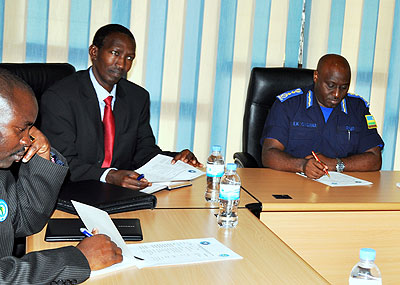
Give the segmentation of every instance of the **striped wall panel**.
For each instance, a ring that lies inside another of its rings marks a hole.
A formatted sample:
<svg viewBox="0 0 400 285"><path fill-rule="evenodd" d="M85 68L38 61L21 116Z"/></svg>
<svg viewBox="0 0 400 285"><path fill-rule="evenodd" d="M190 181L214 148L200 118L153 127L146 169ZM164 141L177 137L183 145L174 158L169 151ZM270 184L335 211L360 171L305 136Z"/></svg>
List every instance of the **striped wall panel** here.
<svg viewBox="0 0 400 285"><path fill-rule="evenodd" d="M191 148L203 163L209 153L212 144L222 144L226 161L231 162L233 153L241 150L242 120L249 76L252 66L297 66L299 47L302 10L305 6L304 41L302 64L307 68L315 68L318 60L324 53L340 53L347 58L352 68L352 80L350 91L359 93L370 101L372 113L375 117L386 144L383 154L383 168L400 170L400 148L399 123L400 94L399 53L399 0L241 0L16 0L10 1L0 0L0 57L2 62L69 62L79 69L85 69L91 64L87 51L96 30L106 23L119 23L129 27L136 37L137 45L136 57L128 78L149 90L151 98L151 124L158 143L163 149L174 150Z"/></svg>

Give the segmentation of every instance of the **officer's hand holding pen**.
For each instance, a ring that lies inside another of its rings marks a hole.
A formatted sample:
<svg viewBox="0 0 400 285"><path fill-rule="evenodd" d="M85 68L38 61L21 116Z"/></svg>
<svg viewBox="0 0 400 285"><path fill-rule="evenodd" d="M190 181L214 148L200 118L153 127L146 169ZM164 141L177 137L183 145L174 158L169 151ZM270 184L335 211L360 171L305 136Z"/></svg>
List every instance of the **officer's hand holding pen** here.
<svg viewBox="0 0 400 285"><path fill-rule="evenodd" d="M326 165L321 163L316 160L315 159L312 154L311 154L304 158L303 169L303 173L308 177L312 179L317 179L321 177L326 174L327 167Z"/></svg>
<svg viewBox="0 0 400 285"><path fill-rule="evenodd" d="M312 154L316 161L317 161L324 167L324 171L326 175L330 178L330 175L328 171L328 166L321 162L321 161L315 153L316 152L312 151Z"/></svg>

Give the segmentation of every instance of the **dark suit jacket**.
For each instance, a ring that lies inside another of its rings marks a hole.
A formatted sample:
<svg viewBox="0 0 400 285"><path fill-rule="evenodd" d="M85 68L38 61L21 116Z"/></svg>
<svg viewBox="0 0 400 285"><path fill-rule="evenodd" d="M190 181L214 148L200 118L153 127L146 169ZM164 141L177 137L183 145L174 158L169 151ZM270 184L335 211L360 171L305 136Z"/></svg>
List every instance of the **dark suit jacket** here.
<svg viewBox="0 0 400 285"><path fill-rule="evenodd" d="M90 268L86 259L79 249L71 246L57 249L34 252L27 254L20 259L12 256L14 237L20 237L39 232L47 222L54 208L60 187L67 172L67 167L55 164L36 155L27 164L21 164L17 181L8 169L0 169L0 197L8 206L8 214L4 216L5 210L4 203L0 215L7 217L0 224L0 284L47 284L59 280L75 282L82 282L90 276Z"/></svg>
<svg viewBox="0 0 400 285"><path fill-rule="evenodd" d="M43 94L41 102L41 110L42 122L41 129L50 141L51 145L58 149L66 158L69 164L71 175L70 179L74 181L90 179L98 180L104 171L101 167L104 157L104 136L99 106L95 90L90 80L89 70L79 71L55 84ZM155 139L149 122L150 116L150 102L148 92L141 87L122 78L117 85L116 98L113 111L116 125L113 155L111 166L118 169L133 170L138 168L162 151L155 143Z"/></svg>

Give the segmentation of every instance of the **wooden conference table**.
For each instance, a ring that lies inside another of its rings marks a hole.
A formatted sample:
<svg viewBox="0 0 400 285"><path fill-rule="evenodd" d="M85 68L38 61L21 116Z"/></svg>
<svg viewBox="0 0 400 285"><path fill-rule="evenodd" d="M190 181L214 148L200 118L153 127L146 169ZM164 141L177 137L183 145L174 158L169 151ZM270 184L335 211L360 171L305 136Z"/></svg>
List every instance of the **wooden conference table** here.
<svg viewBox="0 0 400 285"><path fill-rule="evenodd" d="M165 190L155 193L155 195L157 198L157 209L180 209L178 208L186 209L190 208L197 209L218 209L218 203L210 203L205 201L204 195L206 187L206 176L202 176L192 181L192 186L180 188L168 191L169 190ZM240 200L239 207L244 208L246 205L260 203L245 191L241 191L241 195ZM261 204L260 207L261 210Z"/></svg>
<svg viewBox="0 0 400 285"><path fill-rule="evenodd" d="M400 182L400 172L386 171L364 173L360 172L346 173L352 176L371 181L373 185L353 187L330 187L292 173L282 172L269 169L238 169L242 182L242 187L262 203L261 221L332 284L348 284L348 275L358 259L359 248L370 247L377 250L377 257L376 262L382 272L383 284L399 284L400 252L400 188L396 188L396 183ZM293 199L276 199L271 195L288 195Z"/></svg>
<svg viewBox="0 0 400 285"><path fill-rule="evenodd" d="M242 182L242 187L261 202L263 212L274 211L319 211L376 210L400 210L400 188L396 187L396 183L400 181L400 171L355 172L345 173L374 183L368 186L336 187L330 187L293 173L285 172L262 168L253 169L249 168L239 168L238 173ZM273 195L288 195L293 199L276 199Z"/></svg>
<svg viewBox="0 0 400 285"><path fill-rule="evenodd" d="M153 210L143 210L110 215L114 218L140 218L144 238L143 242L209 237L214 237L243 257L243 260L186 265L146 268L140 270L134 267L111 274L88 280L84 284L130 284L134 282L140 284L182 284L186 283L201 284L207 283L212 284L222 283L227 284L250 282L256 284L327 284L326 280L322 277L284 243L244 207L248 204L259 202L243 190L241 194L239 221L237 228L230 230L219 229L217 225L215 215L218 204L205 202L204 198L205 184L205 177L201 177L193 181L193 186L169 191L161 191L154 194L157 198L157 207ZM50 243L44 241L45 228L39 233L27 238L27 252L70 245L70 242L56 242ZM55 211L52 218L76 218L76 216L59 211Z"/></svg>
<svg viewBox="0 0 400 285"><path fill-rule="evenodd" d="M109 274L90 279L83 284L247 284L329 284L326 280L322 277L275 235L269 230L252 214L246 209L239 209L239 223L237 228L229 230L219 229L216 223L215 209L157 209L153 210L143 210L111 215L115 218L140 218L144 238L143 242L209 237L215 238L243 257L243 259L220 262L213 262L197 264L156 267L140 269L132 267ZM72 244L65 242L44 242L45 229L39 233L27 239L27 251L38 250L58 247ZM77 217L57 210L52 217L68 217Z"/></svg>

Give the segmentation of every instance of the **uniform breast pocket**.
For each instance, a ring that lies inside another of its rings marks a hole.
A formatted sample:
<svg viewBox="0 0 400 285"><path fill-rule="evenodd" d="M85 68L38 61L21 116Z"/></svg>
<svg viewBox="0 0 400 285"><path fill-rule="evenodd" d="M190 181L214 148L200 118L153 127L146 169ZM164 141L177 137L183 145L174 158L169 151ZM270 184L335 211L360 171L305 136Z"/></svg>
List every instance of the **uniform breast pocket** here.
<svg viewBox="0 0 400 285"><path fill-rule="evenodd" d="M350 125L343 125L337 127L337 139L338 144L344 148L347 153L347 155L355 153L358 145L359 144L360 134L360 129L358 126Z"/></svg>
<svg viewBox="0 0 400 285"><path fill-rule="evenodd" d="M297 153L299 149L300 150L303 150L308 153L308 149L312 147L316 135L317 129L313 127L292 127L290 130L288 143L288 147L287 147L289 152Z"/></svg>

